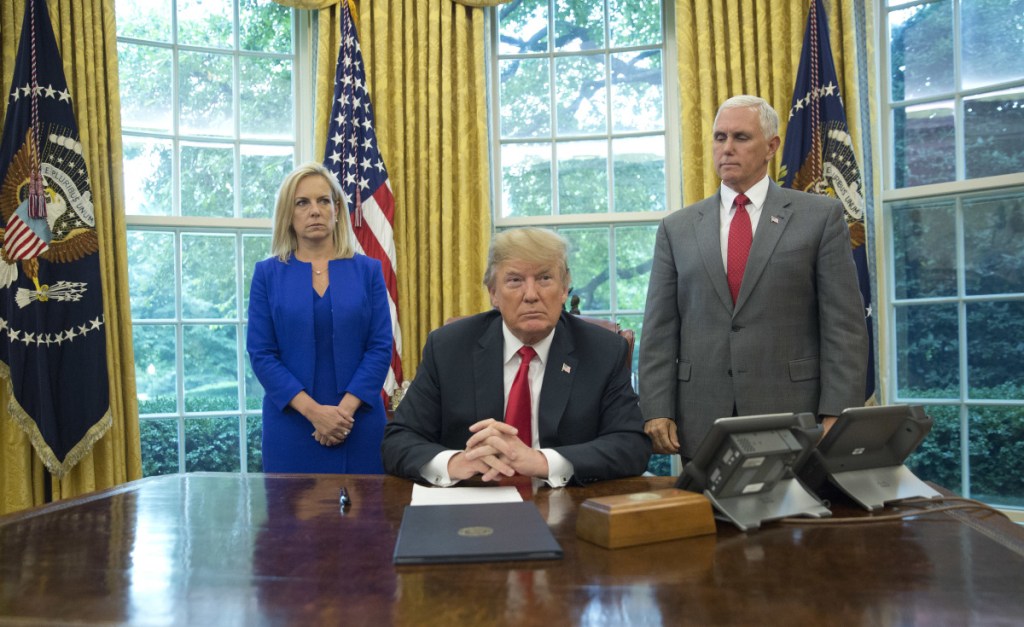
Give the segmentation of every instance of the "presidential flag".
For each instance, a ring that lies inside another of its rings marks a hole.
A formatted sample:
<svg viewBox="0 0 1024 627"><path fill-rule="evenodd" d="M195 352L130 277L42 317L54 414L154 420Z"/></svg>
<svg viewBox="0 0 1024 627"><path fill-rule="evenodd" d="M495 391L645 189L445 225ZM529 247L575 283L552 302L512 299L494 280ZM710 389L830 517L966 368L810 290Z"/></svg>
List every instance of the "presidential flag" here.
<svg viewBox="0 0 1024 627"><path fill-rule="evenodd" d="M73 108L45 0L30 0L26 7L0 145L0 375L4 380L10 413L25 431L39 457L54 476L61 479L111 426L103 306L94 203Z"/></svg>
<svg viewBox="0 0 1024 627"><path fill-rule="evenodd" d="M392 361L383 391L390 397L402 382L401 352L402 344L398 316L397 264L393 230L394 218L394 199L374 129L374 118L366 81L365 72L350 2L342 1L341 38L337 60L333 103L323 164L333 172L343 189L356 241L357 251L381 261L389 299L393 336Z"/></svg>
<svg viewBox="0 0 1024 627"><path fill-rule="evenodd" d="M865 398L873 397L875 379L873 349L872 303L866 252L865 196L859 167L855 156L829 42L828 24L822 0L813 0L813 6L809 12L802 53L792 101L782 158L781 177L783 186L839 198L844 206L864 304L869 343L869 354Z"/></svg>

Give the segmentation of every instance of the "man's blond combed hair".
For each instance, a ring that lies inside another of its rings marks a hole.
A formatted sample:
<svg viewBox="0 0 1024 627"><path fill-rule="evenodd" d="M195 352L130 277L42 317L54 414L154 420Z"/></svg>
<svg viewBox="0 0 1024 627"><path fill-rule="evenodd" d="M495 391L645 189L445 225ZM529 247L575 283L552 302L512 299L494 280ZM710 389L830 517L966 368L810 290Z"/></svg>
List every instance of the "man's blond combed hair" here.
<svg viewBox="0 0 1024 627"><path fill-rule="evenodd" d="M552 230L536 227L523 227L498 232L493 236L488 255L488 263L483 279L484 284L490 291L495 288L497 267L504 262L513 259L535 264L550 264L560 277L563 286L569 287L570 275L568 264L568 243L562 236Z"/></svg>

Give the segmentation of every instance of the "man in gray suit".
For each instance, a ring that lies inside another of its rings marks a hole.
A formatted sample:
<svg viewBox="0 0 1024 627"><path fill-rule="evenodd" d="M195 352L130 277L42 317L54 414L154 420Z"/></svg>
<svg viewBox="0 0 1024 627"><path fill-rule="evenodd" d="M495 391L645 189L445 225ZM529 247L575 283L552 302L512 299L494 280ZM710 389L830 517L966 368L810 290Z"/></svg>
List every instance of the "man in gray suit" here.
<svg viewBox="0 0 1024 627"><path fill-rule="evenodd" d="M499 232L492 241L484 282L496 309L447 324L429 333L417 373L385 433L381 451L386 472L443 486L476 476L488 481L515 474L542 478L553 487L640 474L645 471L651 450L631 381L627 342L620 336L562 311L570 284L565 240L551 230L526 228ZM522 398L515 393L521 378L529 382L522 385Z"/></svg>
<svg viewBox="0 0 1024 627"><path fill-rule="evenodd" d="M813 412L828 426L844 408L863 405L867 362L867 340L863 306L841 201L778 187L767 175L768 165L779 146L778 115L765 100L752 96L736 96L721 104L713 127L713 156L722 184L718 193L665 218L658 229L642 332L639 372L641 406L655 453L678 453L691 460L715 419L728 416L789 412Z"/></svg>

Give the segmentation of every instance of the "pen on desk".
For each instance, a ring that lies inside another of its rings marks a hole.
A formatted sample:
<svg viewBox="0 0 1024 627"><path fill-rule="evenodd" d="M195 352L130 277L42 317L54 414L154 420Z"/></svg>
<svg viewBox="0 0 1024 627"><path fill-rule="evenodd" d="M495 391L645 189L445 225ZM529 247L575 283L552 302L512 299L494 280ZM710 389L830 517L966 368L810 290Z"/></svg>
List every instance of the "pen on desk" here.
<svg viewBox="0 0 1024 627"><path fill-rule="evenodd" d="M345 487L340 488L339 500L340 506L343 510L347 507L351 505L351 500L347 491Z"/></svg>

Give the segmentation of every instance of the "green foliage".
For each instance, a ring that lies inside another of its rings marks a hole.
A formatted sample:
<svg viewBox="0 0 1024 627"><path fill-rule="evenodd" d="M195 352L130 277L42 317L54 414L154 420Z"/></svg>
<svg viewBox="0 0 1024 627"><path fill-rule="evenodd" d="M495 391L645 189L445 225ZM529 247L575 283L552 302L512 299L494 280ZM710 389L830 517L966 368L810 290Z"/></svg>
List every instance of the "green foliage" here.
<svg viewBox="0 0 1024 627"><path fill-rule="evenodd" d="M240 442L239 419L235 417L204 417L185 417L184 424L184 460L186 472L206 471L238 472L240 468ZM143 418L140 422L143 468L143 475L148 476L178 472L178 455L179 443L177 422L176 418ZM246 469L250 472L262 472L262 427L259 415L247 417L245 435L247 450L247 460ZM139 410L144 413L175 413L175 396L165 395L149 401ZM200 397L189 401L198 412L214 412L223 410L221 399L217 397Z"/></svg>
<svg viewBox="0 0 1024 627"><path fill-rule="evenodd" d="M970 406L968 453L971 471L970 478L970 490L972 497L995 503L1019 507L1024 505L1024 408L1010 406ZM961 470L961 427L957 405L926 405L926 411L933 419L933 429L906 464L921 479L934 482L958 493L962 492L963 476ZM1024 383L1010 383L986 390L978 390L982 397L1013 399L1024 399ZM919 398L935 397L926 390L910 390L907 395Z"/></svg>

